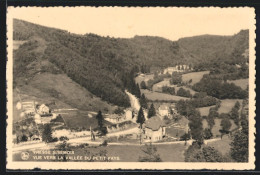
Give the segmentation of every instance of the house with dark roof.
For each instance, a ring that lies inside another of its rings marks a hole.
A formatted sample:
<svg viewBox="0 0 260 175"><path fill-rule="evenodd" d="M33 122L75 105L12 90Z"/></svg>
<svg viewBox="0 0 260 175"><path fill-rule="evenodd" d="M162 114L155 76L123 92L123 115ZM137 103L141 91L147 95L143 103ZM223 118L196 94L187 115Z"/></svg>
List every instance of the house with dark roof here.
<svg viewBox="0 0 260 175"><path fill-rule="evenodd" d="M158 116L154 116L147 120L146 121L144 125L144 128L145 138L151 141L152 142L158 141L162 139L166 134L166 126L163 120Z"/></svg>

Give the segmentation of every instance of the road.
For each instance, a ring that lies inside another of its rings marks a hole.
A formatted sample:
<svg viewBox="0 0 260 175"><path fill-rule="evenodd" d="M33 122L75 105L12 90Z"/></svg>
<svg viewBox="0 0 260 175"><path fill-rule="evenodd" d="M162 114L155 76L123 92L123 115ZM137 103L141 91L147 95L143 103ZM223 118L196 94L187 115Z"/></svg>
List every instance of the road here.
<svg viewBox="0 0 260 175"><path fill-rule="evenodd" d="M129 96L131 107L135 109L137 111L139 111L140 107L140 105L139 101L134 95L130 93L126 90L125 91L128 96Z"/></svg>

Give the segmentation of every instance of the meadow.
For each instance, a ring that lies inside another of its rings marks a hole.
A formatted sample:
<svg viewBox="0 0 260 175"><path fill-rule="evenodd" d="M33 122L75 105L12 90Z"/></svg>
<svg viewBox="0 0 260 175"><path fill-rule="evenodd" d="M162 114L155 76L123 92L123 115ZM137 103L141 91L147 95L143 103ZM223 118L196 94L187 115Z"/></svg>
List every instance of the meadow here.
<svg viewBox="0 0 260 175"><path fill-rule="evenodd" d="M233 83L238 86L239 86L243 89L246 90L247 86L248 88L249 83L249 79L239 79L237 80L230 80L232 81L228 80L227 82L229 83Z"/></svg>
<svg viewBox="0 0 260 175"><path fill-rule="evenodd" d="M143 81L147 81L151 79L153 79L154 75L155 74L142 74L144 75L140 75L135 78L135 82L139 84Z"/></svg>
<svg viewBox="0 0 260 175"><path fill-rule="evenodd" d="M189 99L189 98L177 96L163 93L155 92L147 90L141 89L141 93L145 93L144 94L148 100L154 101L158 100L161 101L159 100L166 101L176 101Z"/></svg>
<svg viewBox="0 0 260 175"><path fill-rule="evenodd" d="M153 85L153 86L152 90L155 91L160 92L162 91L162 87L165 86L174 87L175 89L175 93L177 93L177 91L181 88L186 89L184 90L189 90L192 95L194 95L196 92L190 88L183 86L179 86L170 84L169 79L167 79L163 80L163 81Z"/></svg>
<svg viewBox="0 0 260 175"><path fill-rule="evenodd" d="M198 111L199 109L199 111L202 117L203 116L208 116L210 108L215 107L215 105L206 107L197 108Z"/></svg>
<svg viewBox="0 0 260 175"><path fill-rule="evenodd" d="M214 137L218 137L222 134L218 131L223 127L220 126L221 122L221 119L215 119L215 124L212 129L212 133ZM236 128L237 128L237 127L233 120L230 120L231 124L232 124L230 130L230 131ZM205 128L203 129L208 128L208 124L206 120L205 119L201 122L203 123L203 128Z"/></svg>
<svg viewBox="0 0 260 175"><path fill-rule="evenodd" d="M209 71L203 71L199 72L193 72L185 74L182 75L182 80L183 82L187 82L191 80L193 81L189 84L193 85L197 83L202 79L203 75L208 74L211 72Z"/></svg>
<svg viewBox="0 0 260 175"><path fill-rule="evenodd" d="M224 113L229 113L234 106L237 101L239 101L241 106L242 106L242 100L240 99L224 99L226 100L221 100L221 105L218 111L219 114Z"/></svg>
<svg viewBox="0 0 260 175"><path fill-rule="evenodd" d="M225 155L229 153L230 149L231 145L230 147L231 139L227 136L223 136L221 140L219 140L212 142L208 142L208 144L206 145L214 147L217 150L223 155Z"/></svg>

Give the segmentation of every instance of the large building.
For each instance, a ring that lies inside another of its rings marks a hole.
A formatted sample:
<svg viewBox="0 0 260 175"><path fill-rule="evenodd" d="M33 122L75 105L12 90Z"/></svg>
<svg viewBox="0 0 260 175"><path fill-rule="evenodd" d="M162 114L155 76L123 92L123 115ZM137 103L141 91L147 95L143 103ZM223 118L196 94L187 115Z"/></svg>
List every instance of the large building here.
<svg viewBox="0 0 260 175"><path fill-rule="evenodd" d="M144 131L145 135L145 139L147 139L151 141L151 142L155 142L161 140L166 134L166 126L164 122L162 121L160 117L156 116L154 116L147 120L144 125L145 130Z"/></svg>

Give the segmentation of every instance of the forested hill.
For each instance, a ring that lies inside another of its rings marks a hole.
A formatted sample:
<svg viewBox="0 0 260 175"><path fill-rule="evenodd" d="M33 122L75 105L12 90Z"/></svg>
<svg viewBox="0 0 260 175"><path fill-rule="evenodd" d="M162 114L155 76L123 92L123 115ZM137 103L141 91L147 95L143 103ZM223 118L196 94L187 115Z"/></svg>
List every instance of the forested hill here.
<svg viewBox="0 0 260 175"><path fill-rule="evenodd" d="M204 35L192 37L188 37L180 39L178 41L179 46L183 48L197 59L197 63L201 63L200 66L204 65L206 69L211 67L211 64L215 64L217 62L223 62L227 64L242 64L248 61L248 57L245 56L247 51L249 47L249 30L241 30L240 32L232 36L226 36L208 35Z"/></svg>
<svg viewBox="0 0 260 175"><path fill-rule="evenodd" d="M15 63L14 70L14 81L25 79L32 78L37 74L43 72L48 72L52 74L65 74L78 84L86 89L93 94L110 103L123 106L129 106L129 101L127 96L124 92L125 88L132 82L130 73L136 72L143 67L158 67L162 68L176 65L177 64L192 64L196 66L200 60L205 59L207 54L205 50L215 50L215 45L203 43L209 48L202 49L202 54L195 52L202 46L194 47L196 39L192 42L188 41L192 38L182 40L175 42L159 37L139 36L129 39L124 39L107 37L103 37L93 34L80 35L72 34L66 31L42 26L19 20L14 19L14 26L13 39L24 42L18 49L14 51L14 59ZM224 47L230 47L230 43L235 43L244 45L248 45L248 40L236 39L236 35L232 37L225 37L229 42ZM215 40L211 39L207 42L214 43L219 47L223 44L222 40ZM223 49L217 49L215 53L223 52ZM246 35L245 31L242 35ZM208 59L215 59L213 57ZM236 45L234 48L238 48Z"/></svg>

